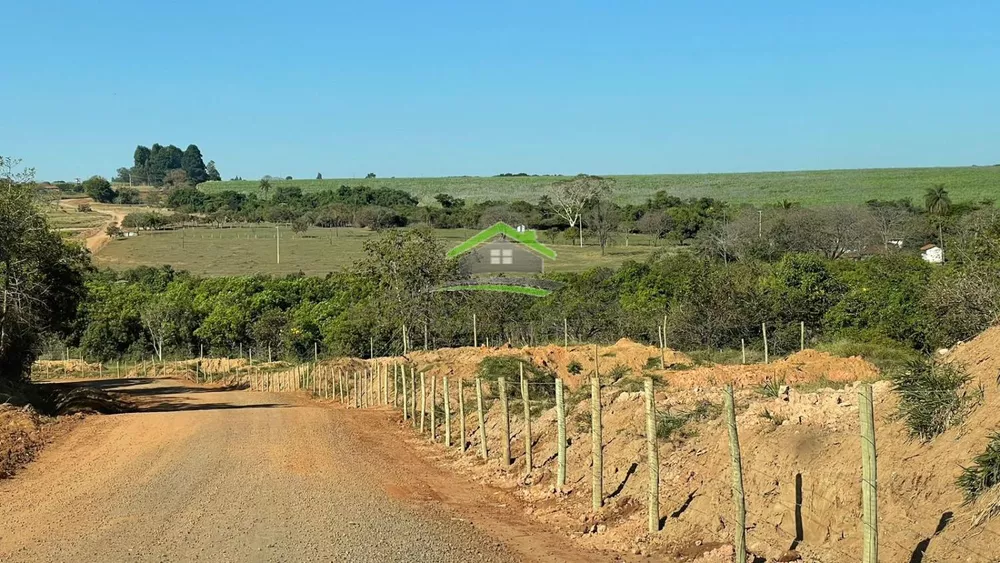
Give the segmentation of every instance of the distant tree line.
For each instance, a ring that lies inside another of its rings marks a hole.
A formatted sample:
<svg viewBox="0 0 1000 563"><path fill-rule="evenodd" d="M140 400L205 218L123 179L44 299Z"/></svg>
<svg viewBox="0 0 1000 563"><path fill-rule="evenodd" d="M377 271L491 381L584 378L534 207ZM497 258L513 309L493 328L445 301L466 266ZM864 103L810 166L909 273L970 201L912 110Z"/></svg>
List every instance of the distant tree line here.
<svg viewBox="0 0 1000 563"><path fill-rule="evenodd" d="M114 181L120 183L127 183L131 185L144 185L176 187L186 185L193 186L203 182L213 180L222 180L214 161L204 162L202 153L197 145L191 144L184 151L173 145L163 146L155 142L151 147L140 145L134 150L132 166L119 168Z"/></svg>

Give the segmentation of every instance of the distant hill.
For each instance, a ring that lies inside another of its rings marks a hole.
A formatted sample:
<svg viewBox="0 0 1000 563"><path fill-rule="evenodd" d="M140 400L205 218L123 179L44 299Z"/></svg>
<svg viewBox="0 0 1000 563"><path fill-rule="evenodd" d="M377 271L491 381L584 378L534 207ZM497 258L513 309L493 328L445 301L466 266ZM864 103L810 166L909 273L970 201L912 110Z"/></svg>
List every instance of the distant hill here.
<svg viewBox="0 0 1000 563"><path fill-rule="evenodd" d="M629 175L610 176L616 179L616 199L620 202L640 203L660 189L679 197L712 197L735 203L767 204L787 200L806 204L861 203L870 199L892 199L911 198L918 204L926 188L939 183L945 185L954 201L976 201L1000 197L1000 166L968 167L902 168L742 173ZM497 176L477 177L270 180L272 188L280 186L299 186L306 192L337 188L341 185L383 186L407 191L425 202L431 202L435 194L446 193L472 201L521 199L534 202L543 195L547 186L568 176ZM232 190L248 193L257 192L257 180L203 182L198 188L208 192Z"/></svg>

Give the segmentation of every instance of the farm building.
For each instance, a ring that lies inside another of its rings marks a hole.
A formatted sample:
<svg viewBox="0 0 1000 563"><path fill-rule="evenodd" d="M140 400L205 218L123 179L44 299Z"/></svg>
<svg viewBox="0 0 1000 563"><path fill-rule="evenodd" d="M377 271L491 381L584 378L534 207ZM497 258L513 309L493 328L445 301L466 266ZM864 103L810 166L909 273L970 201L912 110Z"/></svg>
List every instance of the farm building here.
<svg viewBox="0 0 1000 563"><path fill-rule="evenodd" d="M537 241L535 231L522 228L515 229L503 223L498 223L452 251L459 257L461 271L467 275L494 273L517 273L521 274L544 273L544 265L545 259L554 257L554 253L549 249Z"/></svg>
<svg viewBox="0 0 1000 563"><path fill-rule="evenodd" d="M922 259L930 263L939 264L944 262L943 249L934 244L927 244L920 248Z"/></svg>

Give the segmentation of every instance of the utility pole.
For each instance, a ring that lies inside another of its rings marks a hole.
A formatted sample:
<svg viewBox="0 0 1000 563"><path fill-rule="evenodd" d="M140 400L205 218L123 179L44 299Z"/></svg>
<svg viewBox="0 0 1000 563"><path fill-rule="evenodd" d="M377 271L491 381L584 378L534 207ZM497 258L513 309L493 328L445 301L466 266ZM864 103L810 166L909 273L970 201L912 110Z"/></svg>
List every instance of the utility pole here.
<svg viewBox="0 0 1000 563"><path fill-rule="evenodd" d="M759 227L758 231L759 231L758 235L759 239L762 239L762 210L758 210L759 217L759 221L758 226Z"/></svg>
<svg viewBox="0 0 1000 563"><path fill-rule="evenodd" d="M276 259L277 257L276 263L280 265L280 226L276 224Z"/></svg>

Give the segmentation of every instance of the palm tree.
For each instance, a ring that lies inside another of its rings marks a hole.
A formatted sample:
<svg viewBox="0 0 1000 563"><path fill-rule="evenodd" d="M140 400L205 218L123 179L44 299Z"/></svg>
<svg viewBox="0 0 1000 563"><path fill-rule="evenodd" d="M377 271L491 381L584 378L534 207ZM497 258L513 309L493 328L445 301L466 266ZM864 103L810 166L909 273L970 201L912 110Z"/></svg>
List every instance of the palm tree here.
<svg viewBox="0 0 1000 563"><path fill-rule="evenodd" d="M936 217L939 229L939 237L938 242L943 249L944 245L943 240L943 219L952 211L952 203L944 184L936 184L926 190L924 198L925 209L929 215Z"/></svg>
<svg viewBox="0 0 1000 563"><path fill-rule="evenodd" d="M271 187L269 180L265 178L260 180L259 189L262 194L264 200L266 200Z"/></svg>

